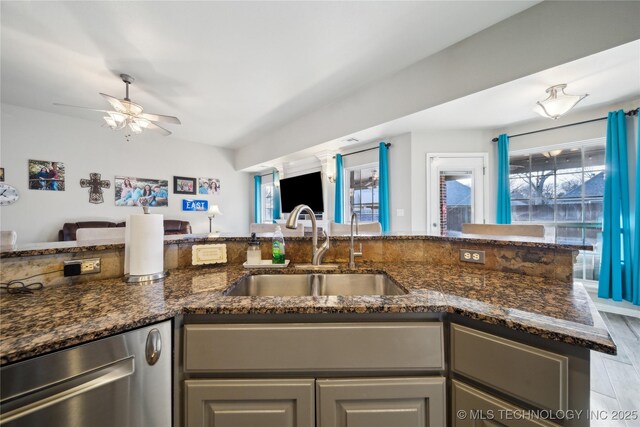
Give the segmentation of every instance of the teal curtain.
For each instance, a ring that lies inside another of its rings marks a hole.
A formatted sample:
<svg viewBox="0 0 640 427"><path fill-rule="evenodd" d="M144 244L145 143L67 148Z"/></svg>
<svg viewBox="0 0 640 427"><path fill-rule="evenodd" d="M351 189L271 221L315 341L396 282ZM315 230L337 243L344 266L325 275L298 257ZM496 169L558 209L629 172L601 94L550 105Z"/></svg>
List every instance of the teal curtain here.
<svg viewBox="0 0 640 427"><path fill-rule="evenodd" d="M381 224L382 232L388 232L390 228L389 190L388 152L388 148L384 142L379 143L379 221Z"/></svg>
<svg viewBox="0 0 640 427"><path fill-rule="evenodd" d="M497 199L496 222L498 224L511 224L511 205L510 194L509 171L509 137L505 133L498 136L498 165L497 188Z"/></svg>
<svg viewBox="0 0 640 427"><path fill-rule="evenodd" d="M335 181L335 193L334 216L334 222L339 223L343 223L343 192L344 188L343 173L343 160L341 154L337 154L335 158L336 160L336 167L335 172L336 176Z"/></svg>
<svg viewBox="0 0 640 427"><path fill-rule="evenodd" d="M279 172L276 170L274 170L273 175L274 192L273 197L273 219L275 224L275 220L281 218L281 212L280 189L280 181Z"/></svg>
<svg viewBox="0 0 640 427"><path fill-rule="evenodd" d="M598 294L602 298L611 298L616 301L627 300L632 302L632 275L633 265L631 258L630 207L629 196L626 118L623 110L608 113L607 134L605 152L605 179L603 225L602 238L603 242Z"/></svg>
<svg viewBox="0 0 640 427"><path fill-rule="evenodd" d="M636 305L640 305L640 114L638 117L638 126L636 132L637 134L635 176L635 208L634 213L635 217L634 238L634 248L632 254L633 264L632 281L632 297L631 302Z"/></svg>
<svg viewBox="0 0 640 427"><path fill-rule="evenodd" d="M254 176L254 223L261 223L261 185L262 181L261 176Z"/></svg>

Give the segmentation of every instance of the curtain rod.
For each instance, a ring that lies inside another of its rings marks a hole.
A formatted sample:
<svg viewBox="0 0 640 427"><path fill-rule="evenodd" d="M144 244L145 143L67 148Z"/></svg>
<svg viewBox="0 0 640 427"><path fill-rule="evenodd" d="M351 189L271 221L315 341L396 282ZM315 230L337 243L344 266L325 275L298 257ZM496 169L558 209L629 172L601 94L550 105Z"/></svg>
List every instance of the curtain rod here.
<svg viewBox="0 0 640 427"><path fill-rule="evenodd" d="M346 157L347 156L364 152L378 149L380 147L378 146L370 148L361 150L346 154L343 154L342 157ZM385 143L385 145L388 149L392 144L390 143ZM333 156L334 159L337 156Z"/></svg>
<svg viewBox="0 0 640 427"><path fill-rule="evenodd" d="M537 133L569 127L588 123L600 121L608 119L608 117L604 116L606 117L602 117L583 121L564 125L548 128L527 132L522 133L508 136L509 138L513 138ZM625 115L630 116L637 115L640 108L635 108L637 109L631 110L626 112ZM498 142L498 137L492 139L492 142Z"/></svg>

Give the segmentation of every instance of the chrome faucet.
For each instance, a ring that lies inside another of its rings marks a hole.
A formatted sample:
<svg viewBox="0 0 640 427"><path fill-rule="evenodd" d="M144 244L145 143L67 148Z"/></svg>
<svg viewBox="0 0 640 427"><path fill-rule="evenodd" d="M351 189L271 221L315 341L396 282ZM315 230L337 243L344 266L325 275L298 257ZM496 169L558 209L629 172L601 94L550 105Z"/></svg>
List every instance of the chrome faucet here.
<svg viewBox="0 0 640 427"><path fill-rule="evenodd" d="M323 229L323 233L326 238L320 247L317 247L318 239L317 224L313 210L307 205L302 204L295 207L291 213L286 223L286 228L293 229L297 228L298 222L298 218L302 211L306 211L310 215L312 224L312 265L320 265L323 257L327 250L329 249L330 243L328 234Z"/></svg>
<svg viewBox="0 0 640 427"><path fill-rule="evenodd" d="M349 256L349 268L351 269L355 268L355 256L361 257L363 255L362 250L362 244L363 243L359 242L360 248L358 252L355 251L354 242L354 221L355 219L356 231L356 235L358 235L358 219L357 215L354 211L351 215L350 243Z"/></svg>

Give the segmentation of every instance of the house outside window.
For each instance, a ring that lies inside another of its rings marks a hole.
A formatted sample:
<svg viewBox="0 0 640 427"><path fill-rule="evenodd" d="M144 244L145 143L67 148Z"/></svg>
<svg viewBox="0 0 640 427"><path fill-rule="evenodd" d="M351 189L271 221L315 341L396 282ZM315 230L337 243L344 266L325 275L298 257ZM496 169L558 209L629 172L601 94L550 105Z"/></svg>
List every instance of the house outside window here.
<svg viewBox="0 0 640 427"><path fill-rule="evenodd" d="M358 216L359 221L364 222L379 222L379 205L378 198L379 194L378 187L378 164L375 163L346 169L344 174L347 178L345 184L346 188L345 195L345 222L350 218L351 212L355 212Z"/></svg>
<svg viewBox="0 0 640 427"><path fill-rule="evenodd" d="M262 223L272 224L273 222L274 194L275 188L271 174L263 177L263 181L261 187L261 196L262 218Z"/></svg>
<svg viewBox="0 0 640 427"><path fill-rule="evenodd" d="M512 223L541 223L554 233L557 243L589 244L595 247L595 251L581 251L574 267L574 278L598 281L599 273L601 236L603 212L605 145L604 139L584 143L550 147L527 152L515 152L510 155L510 179Z"/></svg>

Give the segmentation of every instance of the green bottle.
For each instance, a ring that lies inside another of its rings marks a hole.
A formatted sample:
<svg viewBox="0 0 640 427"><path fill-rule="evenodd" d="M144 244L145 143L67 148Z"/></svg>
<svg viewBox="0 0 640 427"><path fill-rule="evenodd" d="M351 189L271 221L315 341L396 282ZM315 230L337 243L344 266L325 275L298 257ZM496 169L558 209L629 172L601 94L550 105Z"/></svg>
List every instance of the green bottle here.
<svg viewBox="0 0 640 427"><path fill-rule="evenodd" d="M272 242L272 260L273 264L285 264L285 244L284 237L281 230L280 226L276 226Z"/></svg>

